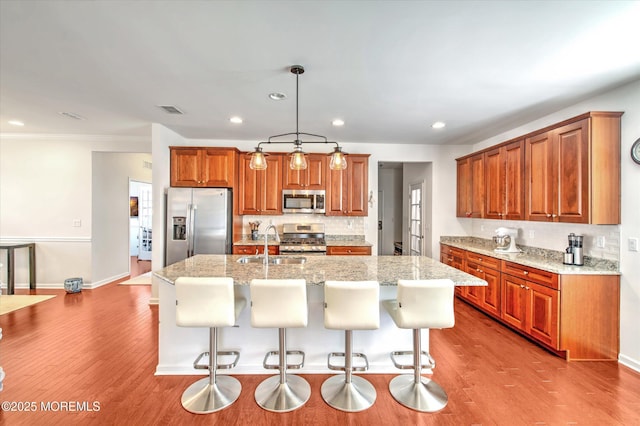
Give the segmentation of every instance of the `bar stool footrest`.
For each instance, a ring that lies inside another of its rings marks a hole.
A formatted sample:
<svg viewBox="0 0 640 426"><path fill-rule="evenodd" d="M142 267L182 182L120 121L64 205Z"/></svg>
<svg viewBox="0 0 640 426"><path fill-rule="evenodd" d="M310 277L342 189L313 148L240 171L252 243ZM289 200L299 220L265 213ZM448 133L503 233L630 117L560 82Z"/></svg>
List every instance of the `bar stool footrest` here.
<svg viewBox="0 0 640 426"><path fill-rule="evenodd" d="M345 352L333 352L328 354L327 363L329 370L347 371L344 365L337 365L331 363L331 359L336 357L340 357L345 358ZM366 371L369 369L369 365L367 356L363 353L352 353L352 357L358 358L362 358L365 362L365 366L360 366L356 367L352 366L351 371L356 372Z"/></svg>
<svg viewBox="0 0 640 426"><path fill-rule="evenodd" d="M297 355L302 357L301 362L294 364L286 364L286 369L301 369L304 365L305 354L303 351L295 350L287 350L286 353L287 356L292 355ZM265 356L263 363L263 368L268 369L276 369L278 370L282 367L278 364L268 364L267 361L269 357L274 356L279 356L280 351L269 351Z"/></svg>
<svg viewBox="0 0 640 426"><path fill-rule="evenodd" d="M416 366L413 364L402 364L397 361L396 356L406 356L415 354L413 351L395 351L390 354L393 363L396 368L401 369L415 369ZM430 354L425 351L421 351L421 358L423 356L427 358L428 363L419 365L422 368L432 369L436 367L435 361Z"/></svg>
<svg viewBox="0 0 640 426"><path fill-rule="evenodd" d="M218 369L228 369L232 368L236 366L239 360L240 355L238 351L218 351L216 356L235 356L234 360L230 363L224 364L217 364L216 367ZM210 356L208 351L200 354L194 362L193 365L194 369L209 369L209 364L200 364L201 359L206 356Z"/></svg>

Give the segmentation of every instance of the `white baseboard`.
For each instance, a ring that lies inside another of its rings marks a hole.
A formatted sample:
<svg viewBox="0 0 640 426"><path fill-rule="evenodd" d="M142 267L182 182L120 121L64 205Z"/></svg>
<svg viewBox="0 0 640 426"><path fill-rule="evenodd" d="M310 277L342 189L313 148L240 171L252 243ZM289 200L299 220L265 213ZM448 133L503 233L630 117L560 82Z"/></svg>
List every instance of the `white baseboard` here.
<svg viewBox="0 0 640 426"><path fill-rule="evenodd" d="M126 277L129 276L128 272L124 273L110 277L106 279L91 283L83 282L83 286L82 289L94 289L113 282ZM64 282L60 283L41 283L40 282L36 283L36 289L64 289ZM15 283L15 289L29 289L29 283ZM6 294L7 287L6 284L2 284L3 294Z"/></svg>
<svg viewBox="0 0 640 426"><path fill-rule="evenodd" d="M634 359L626 356L624 355L619 355L619 363L640 373L640 361Z"/></svg>
<svg viewBox="0 0 640 426"><path fill-rule="evenodd" d="M130 275L128 272L124 273L110 277L106 279L86 284L87 283L83 284L83 289L94 289L113 282L120 279L124 278Z"/></svg>

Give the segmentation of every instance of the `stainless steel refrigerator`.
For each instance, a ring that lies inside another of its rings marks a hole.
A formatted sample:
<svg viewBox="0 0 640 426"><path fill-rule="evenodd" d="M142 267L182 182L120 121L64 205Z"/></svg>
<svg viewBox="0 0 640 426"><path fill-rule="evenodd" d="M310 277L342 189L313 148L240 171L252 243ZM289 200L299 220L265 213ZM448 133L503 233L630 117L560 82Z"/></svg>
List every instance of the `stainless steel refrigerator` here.
<svg viewBox="0 0 640 426"><path fill-rule="evenodd" d="M207 188L169 188L167 193L166 216L167 220L166 237L165 265L169 265L197 254L230 254L232 245L232 193L229 189Z"/></svg>

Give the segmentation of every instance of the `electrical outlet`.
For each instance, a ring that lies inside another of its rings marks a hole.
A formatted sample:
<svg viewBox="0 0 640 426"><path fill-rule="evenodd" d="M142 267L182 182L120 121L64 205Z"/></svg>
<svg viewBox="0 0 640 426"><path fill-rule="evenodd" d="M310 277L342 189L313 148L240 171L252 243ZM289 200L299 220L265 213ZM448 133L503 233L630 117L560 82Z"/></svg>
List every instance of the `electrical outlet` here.
<svg viewBox="0 0 640 426"><path fill-rule="evenodd" d="M636 237L632 238L629 238L628 241L628 250L637 252L639 249L639 239Z"/></svg>
<svg viewBox="0 0 640 426"><path fill-rule="evenodd" d="M72 222L72 226L75 227L81 227L81 220L79 219L74 219Z"/></svg>
<svg viewBox="0 0 640 426"><path fill-rule="evenodd" d="M596 247L599 248L605 248L605 237L603 236L597 236L596 239Z"/></svg>
<svg viewBox="0 0 640 426"><path fill-rule="evenodd" d="M485 229L484 225L480 225L480 231L484 231Z"/></svg>
<svg viewBox="0 0 640 426"><path fill-rule="evenodd" d="M529 238L534 239L535 237L535 231L533 230L529 230Z"/></svg>

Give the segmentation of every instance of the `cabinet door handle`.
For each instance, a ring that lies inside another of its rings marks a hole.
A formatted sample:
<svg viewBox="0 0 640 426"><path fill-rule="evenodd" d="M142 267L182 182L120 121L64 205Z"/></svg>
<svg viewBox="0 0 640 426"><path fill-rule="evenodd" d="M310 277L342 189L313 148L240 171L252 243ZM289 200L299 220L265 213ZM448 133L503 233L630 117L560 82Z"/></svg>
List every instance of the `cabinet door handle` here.
<svg viewBox="0 0 640 426"><path fill-rule="evenodd" d="M528 275L530 273L527 271L523 271L524 276L525 275Z"/></svg>
<svg viewBox="0 0 640 426"><path fill-rule="evenodd" d="M525 286L521 284L520 287L524 289L525 287Z"/></svg>
<svg viewBox="0 0 640 426"><path fill-rule="evenodd" d="M547 213L546 216L547 218L551 218L552 216L552 215Z"/></svg>
<svg viewBox="0 0 640 426"><path fill-rule="evenodd" d="M555 218L558 216L556 214L552 214L552 217Z"/></svg>
<svg viewBox="0 0 640 426"><path fill-rule="evenodd" d="M525 290L529 290L531 289L527 286L525 286Z"/></svg>
<svg viewBox="0 0 640 426"><path fill-rule="evenodd" d="M480 269L478 268L477 268L476 271L480 273L484 272Z"/></svg>

